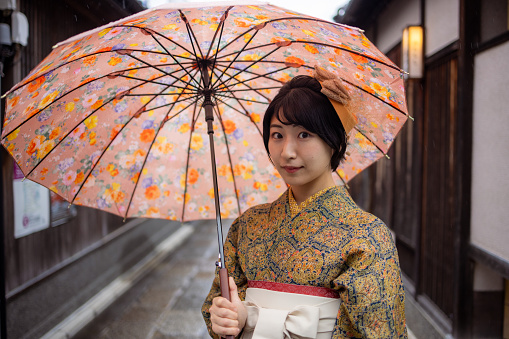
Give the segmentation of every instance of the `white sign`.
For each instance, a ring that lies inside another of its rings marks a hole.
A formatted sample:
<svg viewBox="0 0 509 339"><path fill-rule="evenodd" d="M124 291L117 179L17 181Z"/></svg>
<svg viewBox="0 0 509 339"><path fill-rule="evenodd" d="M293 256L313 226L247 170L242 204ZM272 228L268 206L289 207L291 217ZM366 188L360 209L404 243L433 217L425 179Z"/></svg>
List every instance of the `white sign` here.
<svg viewBox="0 0 509 339"><path fill-rule="evenodd" d="M13 180L14 212L15 238L20 238L49 227L50 223L50 202L48 189L34 182L27 180Z"/></svg>

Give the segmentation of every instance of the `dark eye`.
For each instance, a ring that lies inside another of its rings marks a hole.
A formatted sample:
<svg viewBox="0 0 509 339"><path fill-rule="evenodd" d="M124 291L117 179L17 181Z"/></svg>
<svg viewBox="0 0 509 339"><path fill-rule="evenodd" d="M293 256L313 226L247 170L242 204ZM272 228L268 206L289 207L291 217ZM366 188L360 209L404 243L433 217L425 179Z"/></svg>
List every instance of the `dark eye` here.
<svg viewBox="0 0 509 339"><path fill-rule="evenodd" d="M272 133L272 138L274 139L278 139L282 138L282 137L281 133L277 132L273 132L275 133Z"/></svg>
<svg viewBox="0 0 509 339"><path fill-rule="evenodd" d="M307 138L311 135L307 132L302 132L300 133L299 133L298 137L301 138Z"/></svg>

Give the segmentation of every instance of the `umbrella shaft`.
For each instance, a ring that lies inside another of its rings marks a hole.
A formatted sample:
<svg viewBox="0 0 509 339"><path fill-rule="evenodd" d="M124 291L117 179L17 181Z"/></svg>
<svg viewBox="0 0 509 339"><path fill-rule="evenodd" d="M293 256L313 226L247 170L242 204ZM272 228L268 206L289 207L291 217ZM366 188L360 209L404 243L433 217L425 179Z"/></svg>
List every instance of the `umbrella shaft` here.
<svg viewBox="0 0 509 339"><path fill-rule="evenodd" d="M211 100L211 95L209 79L208 68L206 63L202 63L200 66L204 84L204 101L203 106L205 110L205 117L207 124L209 139L211 160L213 179L214 192L217 228L221 268L225 268L223 244L222 226L220 210L220 205L218 188L216 164L215 157L213 121L214 120L213 113L213 104Z"/></svg>
<svg viewBox="0 0 509 339"><path fill-rule="evenodd" d="M225 268L224 256L223 243L222 224L221 219L220 204L218 188L217 175L216 163L215 158L215 153L213 133L212 119L207 119L210 149L212 170L213 177L214 195L215 202L216 218L218 237L219 249L221 268ZM206 112L208 109L212 110L211 106L206 105L205 108Z"/></svg>

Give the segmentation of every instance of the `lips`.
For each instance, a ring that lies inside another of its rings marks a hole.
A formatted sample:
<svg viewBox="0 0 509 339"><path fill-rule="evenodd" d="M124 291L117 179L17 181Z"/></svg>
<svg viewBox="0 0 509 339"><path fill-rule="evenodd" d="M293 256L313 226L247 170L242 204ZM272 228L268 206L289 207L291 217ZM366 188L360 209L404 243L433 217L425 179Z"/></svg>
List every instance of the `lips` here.
<svg viewBox="0 0 509 339"><path fill-rule="evenodd" d="M283 170L284 168L286 172L290 173L294 173L298 171L298 170L302 168L302 167L285 166L283 166Z"/></svg>

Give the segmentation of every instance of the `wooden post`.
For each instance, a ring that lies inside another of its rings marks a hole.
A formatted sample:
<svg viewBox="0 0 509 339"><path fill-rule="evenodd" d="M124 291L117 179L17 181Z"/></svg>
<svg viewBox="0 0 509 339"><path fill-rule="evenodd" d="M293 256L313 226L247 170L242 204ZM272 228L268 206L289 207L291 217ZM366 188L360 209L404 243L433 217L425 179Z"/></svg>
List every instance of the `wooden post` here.
<svg viewBox="0 0 509 339"><path fill-rule="evenodd" d="M478 34L478 21L479 13L477 0L460 0L460 40L458 55L458 95L457 99L458 105L457 127L455 135L456 147L453 160L456 165L454 186L456 190L455 206L453 223L455 236L454 251L454 301L453 336L457 338L472 338L471 320L472 316L472 298L473 276L472 263L469 259L470 225L472 168L471 162L472 158L473 89L474 71L474 50Z"/></svg>

